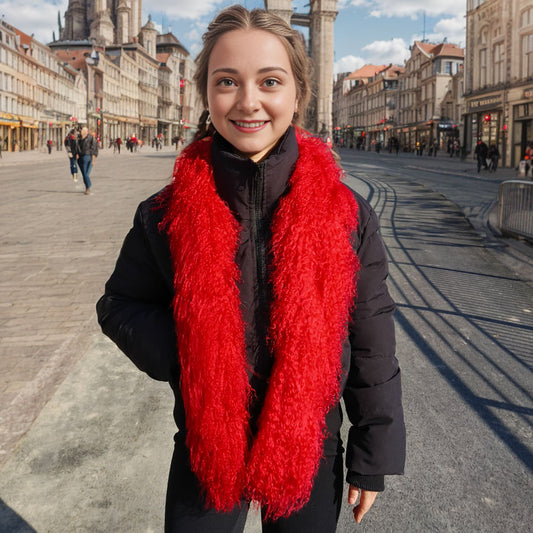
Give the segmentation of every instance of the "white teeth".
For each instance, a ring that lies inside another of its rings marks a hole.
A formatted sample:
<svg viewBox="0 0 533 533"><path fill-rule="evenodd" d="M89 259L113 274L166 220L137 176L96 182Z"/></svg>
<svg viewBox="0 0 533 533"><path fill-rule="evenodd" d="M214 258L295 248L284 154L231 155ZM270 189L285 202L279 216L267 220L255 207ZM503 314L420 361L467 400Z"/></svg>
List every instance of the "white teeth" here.
<svg viewBox="0 0 533 533"><path fill-rule="evenodd" d="M240 126L238 127L248 128L252 128L259 127L265 124L265 121L249 123L247 122L234 121L236 125Z"/></svg>

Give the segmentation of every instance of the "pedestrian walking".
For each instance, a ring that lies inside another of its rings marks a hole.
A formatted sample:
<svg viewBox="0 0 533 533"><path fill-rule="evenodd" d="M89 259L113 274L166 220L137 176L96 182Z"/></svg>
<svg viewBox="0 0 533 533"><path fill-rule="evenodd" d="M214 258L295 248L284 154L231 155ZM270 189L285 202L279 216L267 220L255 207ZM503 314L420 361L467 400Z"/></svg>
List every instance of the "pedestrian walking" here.
<svg viewBox="0 0 533 533"><path fill-rule="evenodd" d="M81 171L85 186L85 194L87 195L91 194L91 182L90 175L95 162L95 160L98 154L98 145L94 136L90 134L87 127L83 127L81 130L80 136L78 140L78 163Z"/></svg>
<svg viewBox="0 0 533 533"><path fill-rule="evenodd" d="M75 129L71 129L67 135L64 140L64 145L69 159L70 171L74 182L77 182L78 164L78 146Z"/></svg>
<svg viewBox="0 0 533 533"><path fill-rule="evenodd" d="M377 216L366 201L341 183L342 172L327 144L296 126L303 119L310 94L307 53L301 35L273 13L236 5L221 11L206 31L194 78L208 116L198 129L205 135L187 147L177 159L171 184L141 204L96 311L103 330L143 372L158 380L168 381L175 395L174 417L178 428L167 490L165 532L243 532L249 501L261 505L264 532L335 532L342 499L343 479L340 400L343 396L351 428L346 446L348 501L355 505L354 518L359 523L384 487L384 474L401 474L404 466L405 435L401 402L399 366L394 354L393 303L386 288L387 256L379 234Z"/></svg>
<svg viewBox="0 0 533 533"><path fill-rule="evenodd" d="M488 149L487 144L483 141L478 141L478 142L474 151L474 155L476 156L477 162L477 172L479 173L482 167L485 169L488 169L487 159L488 153Z"/></svg>
<svg viewBox="0 0 533 533"><path fill-rule="evenodd" d="M499 150L498 150L497 146L493 144L490 148L488 152L488 156L490 161L489 166L489 171L496 172L496 171L498 167L498 163L500 156Z"/></svg>
<svg viewBox="0 0 533 533"><path fill-rule="evenodd" d="M47 144L48 154L50 155L52 151L53 142L50 138L47 142Z"/></svg>

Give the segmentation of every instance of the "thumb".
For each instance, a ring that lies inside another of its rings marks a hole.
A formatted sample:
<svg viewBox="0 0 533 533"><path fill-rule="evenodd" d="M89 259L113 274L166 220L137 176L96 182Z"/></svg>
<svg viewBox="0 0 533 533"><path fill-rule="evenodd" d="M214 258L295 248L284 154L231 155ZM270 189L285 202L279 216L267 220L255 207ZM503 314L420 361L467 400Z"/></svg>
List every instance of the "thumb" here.
<svg viewBox="0 0 533 533"><path fill-rule="evenodd" d="M353 511L356 522L359 523L361 522L364 516L370 509L374 503L378 493L372 491L362 490L359 504L355 507Z"/></svg>
<svg viewBox="0 0 533 533"><path fill-rule="evenodd" d="M348 503L351 505L355 505L355 502L356 504L359 493L359 489L350 484L349 486L348 499Z"/></svg>

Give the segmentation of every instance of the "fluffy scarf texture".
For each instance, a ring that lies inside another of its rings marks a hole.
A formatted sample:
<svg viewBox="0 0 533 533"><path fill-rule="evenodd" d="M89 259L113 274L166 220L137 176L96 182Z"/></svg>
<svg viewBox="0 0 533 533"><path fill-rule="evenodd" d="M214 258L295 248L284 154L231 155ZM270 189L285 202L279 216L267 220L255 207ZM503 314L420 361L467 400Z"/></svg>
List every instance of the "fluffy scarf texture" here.
<svg viewBox="0 0 533 533"><path fill-rule="evenodd" d="M269 275L272 287L272 302L268 340L274 363L267 393L258 423L258 433L252 438L249 427L249 402L253 393L248 381L244 331L239 292L240 272L235 261L240 229L228 206L217 194L210 161L211 138L189 146L176 161L172 182L166 191L166 212L162 225L168 233L174 272L175 297L173 305L181 374L181 387L187 423L187 441L193 470L205 495L206 505L220 511L229 511L244 498L262 505L272 520L287 516L303 507L308 500L323 451L326 415L339 399L342 343L346 336L350 310L355 297L358 260L352 248L352 237L357 225L357 204L353 196L340 182L341 173L330 152L320 140L298 133L299 157L289 184L289 192L280 201L272 222L272 263Z"/></svg>

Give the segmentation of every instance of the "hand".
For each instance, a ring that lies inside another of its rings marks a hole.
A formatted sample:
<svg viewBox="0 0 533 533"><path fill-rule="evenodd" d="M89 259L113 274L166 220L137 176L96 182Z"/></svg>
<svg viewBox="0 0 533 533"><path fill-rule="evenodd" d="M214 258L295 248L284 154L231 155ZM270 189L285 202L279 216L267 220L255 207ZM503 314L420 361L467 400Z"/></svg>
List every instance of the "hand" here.
<svg viewBox="0 0 533 533"><path fill-rule="evenodd" d="M355 505L360 491L360 500L358 504L354 507L353 512L356 523L361 523L364 516L371 508L377 496L378 492L369 491L360 489L351 485L349 486L348 501L349 505Z"/></svg>

